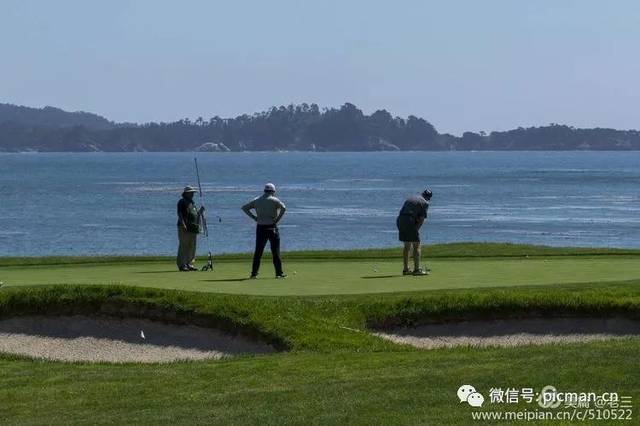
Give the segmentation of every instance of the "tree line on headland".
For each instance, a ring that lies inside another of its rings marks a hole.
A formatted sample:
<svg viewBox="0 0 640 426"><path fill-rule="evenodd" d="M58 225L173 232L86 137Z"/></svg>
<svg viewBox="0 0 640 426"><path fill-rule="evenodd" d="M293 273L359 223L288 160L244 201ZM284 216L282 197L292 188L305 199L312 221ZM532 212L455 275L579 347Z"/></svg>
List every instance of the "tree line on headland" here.
<svg viewBox="0 0 640 426"><path fill-rule="evenodd" d="M437 151L502 150L640 150L640 132L636 130L619 130L602 128L582 129L557 124L487 133L466 132L460 137L440 133L427 120L414 116L405 118L395 117L386 110L379 110L369 115L365 114L353 104L347 103L339 108L320 109L316 104L304 104L275 107L263 112L231 118L185 119L169 123L115 123L95 114L83 112L67 112L51 106L39 109L0 103L0 151L79 152L100 151L113 152L150 151L160 152L189 151L386 151L409 150Z"/></svg>

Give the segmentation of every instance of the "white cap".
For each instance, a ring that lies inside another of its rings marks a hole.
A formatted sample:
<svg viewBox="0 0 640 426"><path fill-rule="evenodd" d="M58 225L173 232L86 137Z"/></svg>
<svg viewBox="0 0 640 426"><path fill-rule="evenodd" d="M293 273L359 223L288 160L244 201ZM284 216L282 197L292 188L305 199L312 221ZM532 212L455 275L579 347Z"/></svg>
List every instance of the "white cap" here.
<svg viewBox="0 0 640 426"><path fill-rule="evenodd" d="M271 183L267 183L266 185L265 183L264 191L267 192L275 192L276 190L275 185Z"/></svg>

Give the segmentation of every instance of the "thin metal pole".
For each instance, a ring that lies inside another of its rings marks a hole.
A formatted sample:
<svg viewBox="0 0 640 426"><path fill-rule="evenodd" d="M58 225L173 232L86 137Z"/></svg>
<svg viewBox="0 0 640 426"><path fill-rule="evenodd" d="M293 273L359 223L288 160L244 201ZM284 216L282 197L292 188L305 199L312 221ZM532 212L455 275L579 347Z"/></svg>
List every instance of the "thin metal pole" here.
<svg viewBox="0 0 640 426"><path fill-rule="evenodd" d="M201 204L204 208L205 202L204 194L202 190L201 181L200 177L198 164L197 157L194 157L194 161L196 170L199 193ZM211 250L211 246L210 242L208 228L204 211L202 215L203 226L207 243L209 253L210 257L212 252Z"/></svg>

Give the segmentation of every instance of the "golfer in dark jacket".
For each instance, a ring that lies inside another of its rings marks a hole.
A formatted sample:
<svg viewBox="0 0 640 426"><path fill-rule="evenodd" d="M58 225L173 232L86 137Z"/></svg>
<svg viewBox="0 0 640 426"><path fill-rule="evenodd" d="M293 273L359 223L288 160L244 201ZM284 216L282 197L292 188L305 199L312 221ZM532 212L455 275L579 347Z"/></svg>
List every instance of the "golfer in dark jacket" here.
<svg viewBox="0 0 640 426"><path fill-rule="evenodd" d="M193 187L188 186L183 189L182 197L177 204L177 210L178 220L177 224L179 245L176 263L180 271L196 271L197 269L194 265L196 254L196 246L197 236L200 231L200 217L204 211L204 207L197 209L193 198L196 191Z"/></svg>
<svg viewBox="0 0 640 426"><path fill-rule="evenodd" d="M403 260L404 264L403 275L428 275L428 269L423 270L420 266L421 249L420 244L420 236L419 232L422 225L426 219L430 200L432 196L432 192L427 188L422 194L410 197L405 201L400 211L396 222L399 233L399 240L404 242ZM411 251L413 253L414 267L413 272L409 268L409 258Z"/></svg>
<svg viewBox="0 0 640 426"><path fill-rule="evenodd" d="M250 278L255 279L257 277L263 252L267 241L269 241L273 259L273 263L275 268L276 278L285 278L286 276L283 272L280 254L280 238L277 225L285 214L286 208L284 204L275 196L275 187L272 183L267 183L264 188L264 194L248 203L241 208L247 215L257 222L255 251L254 252L252 270ZM251 210L255 210L255 215Z"/></svg>

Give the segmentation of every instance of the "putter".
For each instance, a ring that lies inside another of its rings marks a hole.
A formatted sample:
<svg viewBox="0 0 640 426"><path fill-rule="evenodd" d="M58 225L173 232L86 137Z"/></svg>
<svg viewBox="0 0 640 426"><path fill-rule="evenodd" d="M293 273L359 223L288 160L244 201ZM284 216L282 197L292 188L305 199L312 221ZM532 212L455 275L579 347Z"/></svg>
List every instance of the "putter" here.
<svg viewBox="0 0 640 426"><path fill-rule="evenodd" d="M201 271L213 271L213 263L211 245L205 213L203 213L200 218L202 227L204 232L207 243L208 253L208 262L201 269ZM198 166L197 157L194 157L195 168L196 170L197 178L199 193L201 204L204 208L205 203L204 196L202 189Z"/></svg>

